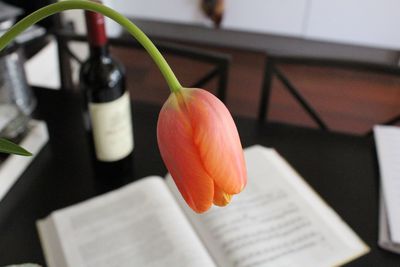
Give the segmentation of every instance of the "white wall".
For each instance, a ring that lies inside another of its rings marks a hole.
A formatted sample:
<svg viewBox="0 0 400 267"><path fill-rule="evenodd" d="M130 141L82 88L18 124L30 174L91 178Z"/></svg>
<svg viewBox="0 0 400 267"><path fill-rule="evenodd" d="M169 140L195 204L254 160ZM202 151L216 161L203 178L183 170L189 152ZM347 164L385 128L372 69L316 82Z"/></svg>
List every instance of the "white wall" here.
<svg viewBox="0 0 400 267"><path fill-rule="evenodd" d="M361 47L367 49L386 49L393 50L400 49L400 19L398 15L400 8L400 0L255 0L225 0L226 6L225 15L222 24L222 29L236 32L262 34L293 38L312 42ZM131 0L127 1L116 1L115 6L119 11L140 21L168 22L172 25L193 26L213 32L209 22L200 11L200 0ZM196 39L192 31L186 31L184 36L180 33L177 26L174 32L169 28L170 38ZM244 48L253 47L253 43L243 44ZM265 47L261 44L257 47Z"/></svg>
<svg viewBox="0 0 400 267"><path fill-rule="evenodd" d="M282 35L301 36L304 26L304 17L306 10L307 4L309 0L226 0L224 16L222 24L222 28L232 30L238 30L265 33L274 33ZM126 15L136 19L141 19L200 26L211 27L212 25L211 21L205 17L200 8L200 0L145 0L131 0L129 1L116 1L113 6L119 11Z"/></svg>
<svg viewBox="0 0 400 267"><path fill-rule="evenodd" d="M310 8L306 30L303 36L307 39L321 40L374 47L393 49L400 49L400 0L312 0Z"/></svg>
<svg viewBox="0 0 400 267"><path fill-rule="evenodd" d="M222 28L229 30L236 30L249 32L266 33L300 37L302 34L304 26L307 4L307 0L229 0L226 3L225 13L222 24Z"/></svg>
<svg viewBox="0 0 400 267"><path fill-rule="evenodd" d="M122 13L138 19L146 19L167 22L172 22L185 24L209 26L212 25L203 14L200 9L200 0L120 0L113 3L116 9Z"/></svg>

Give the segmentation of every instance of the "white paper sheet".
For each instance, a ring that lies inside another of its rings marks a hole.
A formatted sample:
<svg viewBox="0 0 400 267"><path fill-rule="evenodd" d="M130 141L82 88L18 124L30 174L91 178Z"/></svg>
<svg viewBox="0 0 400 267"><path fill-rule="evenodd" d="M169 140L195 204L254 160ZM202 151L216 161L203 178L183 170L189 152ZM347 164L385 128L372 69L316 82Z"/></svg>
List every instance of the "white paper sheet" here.
<svg viewBox="0 0 400 267"><path fill-rule="evenodd" d="M400 243L400 127L392 126L374 126L374 134L381 178L381 183L384 202L386 209L390 235L391 235L391 240L396 243Z"/></svg>
<svg viewBox="0 0 400 267"><path fill-rule="evenodd" d="M29 85L34 86L43 87L51 89L59 89L61 85L60 78L59 65L57 44L55 40L53 40L38 53L26 62L25 63L25 71L27 76L27 80Z"/></svg>
<svg viewBox="0 0 400 267"><path fill-rule="evenodd" d="M379 234L378 243L381 248L391 251L395 253L400 253L400 244L394 243L391 239L390 233L389 230L387 214L382 192L381 193L380 199L379 224Z"/></svg>

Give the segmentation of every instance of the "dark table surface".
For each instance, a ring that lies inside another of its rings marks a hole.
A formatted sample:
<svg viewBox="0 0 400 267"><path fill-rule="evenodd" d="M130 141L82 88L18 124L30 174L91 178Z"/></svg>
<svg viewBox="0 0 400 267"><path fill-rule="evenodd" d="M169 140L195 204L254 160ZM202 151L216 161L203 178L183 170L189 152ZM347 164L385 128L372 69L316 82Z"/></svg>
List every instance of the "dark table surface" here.
<svg viewBox="0 0 400 267"><path fill-rule="evenodd" d="M54 210L79 202L109 189L109 185L100 184L93 178L87 137L84 130L81 113L82 99L76 93L47 90L36 88L35 92L38 98L37 117L47 122L50 138L48 143L2 201L0 203L0 266L17 263L28 262L44 264L44 259L35 225L36 220L44 217ZM371 252L347 265L350 266L400 266L400 256L383 250L377 246L378 220L378 168L375 154L373 138L323 132L316 130L278 124L260 124L251 119L235 118L242 142L244 147L259 144L275 148L284 157L371 248ZM166 171L159 154L156 141L156 122L160 107L148 104L133 102L133 112L135 143L134 158L135 179L150 175L165 175Z"/></svg>

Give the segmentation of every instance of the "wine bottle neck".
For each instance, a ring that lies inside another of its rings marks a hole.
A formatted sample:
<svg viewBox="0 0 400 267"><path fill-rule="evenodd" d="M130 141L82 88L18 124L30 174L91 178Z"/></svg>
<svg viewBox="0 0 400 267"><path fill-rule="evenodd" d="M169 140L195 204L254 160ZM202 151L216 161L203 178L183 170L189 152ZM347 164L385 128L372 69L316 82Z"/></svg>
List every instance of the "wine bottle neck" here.
<svg viewBox="0 0 400 267"><path fill-rule="evenodd" d="M98 13L89 11L85 11L85 16L86 20L87 30L88 41L91 48L94 47L106 47L107 42L107 38L105 28L105 23L104 16Z"/></svg>
<svg viewBox="0 0 400 267"><path fill-rule="evenodd" d="M90 56L96 58L104 57L108 57L109 55L109 53L107 43L106 45L100 46L96 46L90 45Z"/></svg>

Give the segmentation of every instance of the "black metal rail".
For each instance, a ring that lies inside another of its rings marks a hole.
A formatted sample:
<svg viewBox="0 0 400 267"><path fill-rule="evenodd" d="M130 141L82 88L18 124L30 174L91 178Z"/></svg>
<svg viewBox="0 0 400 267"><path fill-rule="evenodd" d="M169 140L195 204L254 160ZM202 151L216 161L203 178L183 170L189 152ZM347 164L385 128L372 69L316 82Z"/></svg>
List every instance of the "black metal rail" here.
<svg viewBox="0 0 400 267"><path fill-rule="evenodd" d="M210 64L214 66L212 70L207 73L192 85L194 87L202 87L215 78L218 79L216 94L219 99L223 102L225 102L227 86L228 84L228 73L231 60L230 55L190 47L174 43L157 40L153 42L162 53L168 54ZM117 38L109 38L109 45L116 47L121 47L137 49L145 49L135 40L129 36L125 37L124 36ZM61 30L56 33L57 38L61 40L66 44L70 42L87 42L87 36L77 34L70 30ZM64 45L63 49L65 53L78 62L80 62L79 58L71 51L67 45ZM66 61L64 57L63 62Z"/></svg>
<svg viewBox="0 0 400 267"><path fill-rule="evenodd" d="M272 86L272 82L275 77L279 79L285 87L284 87L295 99L321 130L329 131L330 129L326 122L321 117L315 108L313 107L293 84L290 80L279 68L279 64L288 64L314 66L331 67L371 72L391 75L400 76L400 68L396 66L384 65L372 63L348 61L331 59L308 58L304 57L275 56L268 55L266 59L265 69L260 101L258 116L259 121L265 121L268 117L269 105ZM394 124L400 121L400 115L397 115L389 120L381 123L387 125ZM367 134L371 134L370 130Z"/></svg>

